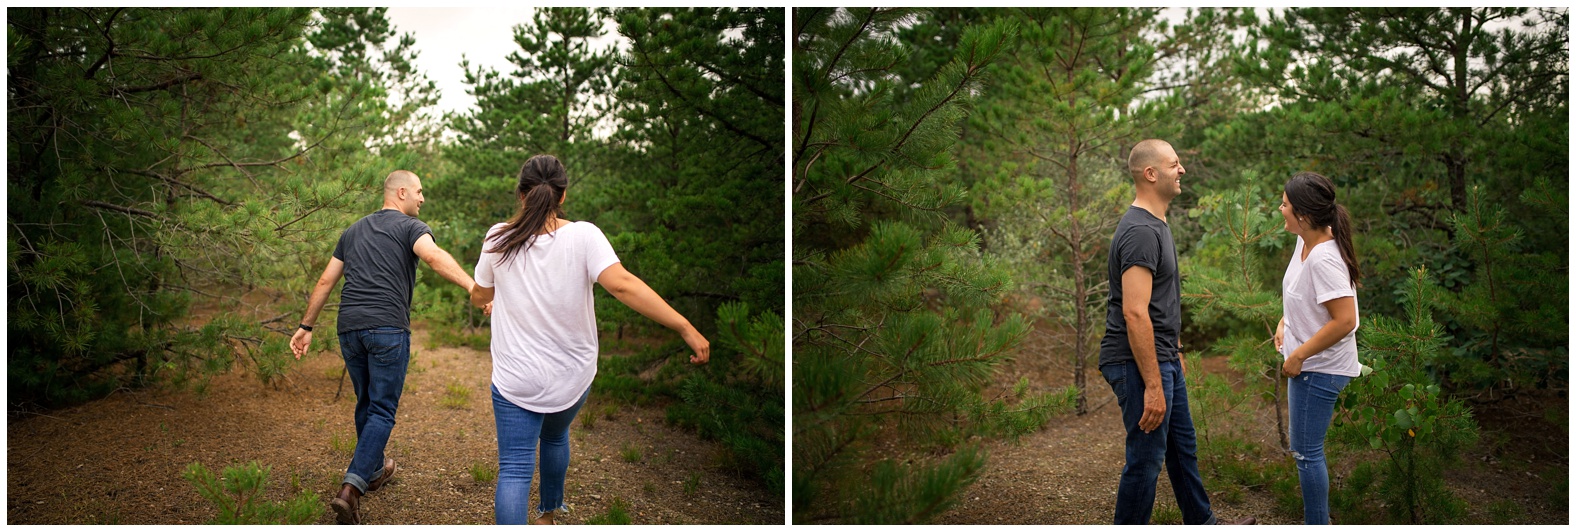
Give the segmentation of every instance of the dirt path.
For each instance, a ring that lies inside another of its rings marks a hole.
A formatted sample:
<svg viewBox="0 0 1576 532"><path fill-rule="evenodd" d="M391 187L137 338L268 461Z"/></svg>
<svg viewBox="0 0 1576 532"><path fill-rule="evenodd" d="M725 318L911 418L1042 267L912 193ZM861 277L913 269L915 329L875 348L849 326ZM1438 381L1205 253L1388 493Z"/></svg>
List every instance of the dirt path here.
<svg viewBox="0 0 1576 532"><path fill-rule="evenodd" d="M1024 437L1018 442L998 442L987 445L990 457L984 474L965 494L961 503L937 521L946 524L982 523L989 524L1111 524L1118 480L1125 461L1121 416L1112 392L1095 370L1091 370L1088 403L1095 410L1084 416L1067 415L1053 420L1044 430ZM1253 515L1265 523L1266 504L1274 504L1266 497L1256 501L1251 495L1236 505L1212 500L1212 508L1219 518L1230 519ZM1066 384L1070 382L1070 368L1055 363L1017 370ZM1156 516L1176 507L1168 478L1162 473L1157 489Z"/></svg>
<svg viewBox="0 0 1576 532"><path fill-rule="evenodd" d="M1125 458L1119 409L1109 388L1094 369L1090 369L1089 405L1104 405L1084 417L1068 415L1053 419L1044 429L1014 442L994 442L985 446L990 455L983 475L962 495L959 504L935 521L939 524L1109 524L1113 517L1116 489ZM1514 524L1568 524L1567 509L1549 501L1550 475L1564 475L1568 468L1568 457L1551 455L1542 448L1563 452L1566 440L1545 442L1536 430L1496 432L1485 428L1484 441L1501 441L1469 451L1463 464L1447 473L1447 485L1469 504L1467 523L1495 523L1494 511ZM1224 498L1212 493L1212 508L1218 517L1229 520L1254 515L1260 524L1301 524L1301 511L1288 512L1264 486L1240 490L1241 497ZM1043 390L1071 384L1071 363L1056 357L1025 355L997 377L1002 388L1025 376ZM1241 417L1231 422L1254 425L1258 444L1265 449L1277 449L1272 412L1265 406L1261 415ZM1158 482L1154 521L1181 523L1169 482L1163 473ZM1203 371L1237 381L1241 375L1227 366L1224 358L1205 358ZM1050 344L1038 330L1023 346L1025 353L1048 352ZM1352 464L1332 462L1332 476L1337 482ZM1542 454L1526 454L1536 447ZM1547 436L1558 440L1561 433Z"/></svg>
<svg viewBox="0 0 1576 532"><path fill-rule="evenodd" d="M347 380L343 396L334 400L343 362L319 345L277 390L261 384L254 376L237 372L215 377L206 394L155 391L121 392L85 405L7 422L7 521L12 524L118 523L127 524L191 524L211 521L216 509L181 476L187 464L199 461L217 474L225 465L256 460L272 469L265 498L284 502L303 489L318 494L324 509L318 524L334 522L326 504L342 477L354 441L353 400ZM566 502L572 510L560 522L578 523L607 512L615 500L623 501L633 524L783 524L784 504L754 483L719 469L719 445L665 424L662 409L601 402L594 394L572 428L572 461L566 484ZM414 359L387 454L400 464L394 481L362 501L367 524L492 524L494 483L473 479L471 468L496 468L497 455L489 392L490 362L488 353L460 347L435 347L419 328L413 342Z"/></svg>

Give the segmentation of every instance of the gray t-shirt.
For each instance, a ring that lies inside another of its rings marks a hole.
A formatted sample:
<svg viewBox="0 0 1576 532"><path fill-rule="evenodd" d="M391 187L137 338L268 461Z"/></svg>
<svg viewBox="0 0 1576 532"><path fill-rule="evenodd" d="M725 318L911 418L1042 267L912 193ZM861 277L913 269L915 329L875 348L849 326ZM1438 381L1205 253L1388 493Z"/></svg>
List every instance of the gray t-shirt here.
<svg viewBox="0 0 1576 532"><path fill-rule="evenodd" d="M1108 276L1110 289L1105 335L1101 340L1099 365L1116 364L1135 360L1127 334L1127 326L1122 307L1122 275L1129 267L1140 266L1152 271L1153 284L1148 309L1153 328L1157 361L1177 361L1180 343L1179 337L1181 328L1180 279L1174 242L1168 225L1143 208L1131 206L1116 227L1108 259Z"/></svg>
<svg viewBox="0 0 1576 532"><path fill-rule="evenodd" d="M413 249L415 242L424 234L430 234L431 230L427 224L398 210L383 209L362 218L343 232L332 255L345 263L344 274L345 280L337 323L338 334L380 327L397 327L409 331L409 318L418 258Z"/></svg>

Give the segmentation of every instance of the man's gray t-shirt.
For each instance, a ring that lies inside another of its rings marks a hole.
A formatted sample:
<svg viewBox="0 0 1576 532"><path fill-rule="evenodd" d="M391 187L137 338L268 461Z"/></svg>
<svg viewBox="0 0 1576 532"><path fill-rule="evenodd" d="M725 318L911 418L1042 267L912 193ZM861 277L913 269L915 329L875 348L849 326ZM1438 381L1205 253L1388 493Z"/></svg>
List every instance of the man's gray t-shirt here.
<svg viewBox="0 0 1576 532"><path fill-rule="evenodd" d="M1153 325L1157 362L1177 361L1181 325L1180 280L1174 243L1168 225L1143 208L1131 206L1116 227L1108 259L1109 296L1105 335L1101 340L1099 365L1115 364L1135 360L1127 334L1126 322L1122 307L1122 275L1129 267L1141 266L1151 271L1153 283L1148 311Z"/></svg>
<svg viewBox="0 0 1576 532"><path fill-rule="evenodd" d="M415 242L424 234L430 234L431 230L427 224L398 210L383 209L364 217L343 232L333 252L334 257L344 262L344 284L337 324L338 334L380 327L397 327L409 331L409 318L418 258L413 249Z"/></svg>

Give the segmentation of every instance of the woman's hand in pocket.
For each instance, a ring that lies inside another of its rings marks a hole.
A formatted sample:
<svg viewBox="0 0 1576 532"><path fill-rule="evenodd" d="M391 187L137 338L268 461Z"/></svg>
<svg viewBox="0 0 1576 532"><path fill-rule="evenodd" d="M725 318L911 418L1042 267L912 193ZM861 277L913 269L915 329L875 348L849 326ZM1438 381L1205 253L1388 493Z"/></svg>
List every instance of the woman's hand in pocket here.
<svg viewBox="0 0 1576 532"><path fill-rule="evenodd" d="M1296 356L1288 356L1283 363L1281 370L1282 376L1289 378L1298 376L1302 372L1303 359Z"/></svg>

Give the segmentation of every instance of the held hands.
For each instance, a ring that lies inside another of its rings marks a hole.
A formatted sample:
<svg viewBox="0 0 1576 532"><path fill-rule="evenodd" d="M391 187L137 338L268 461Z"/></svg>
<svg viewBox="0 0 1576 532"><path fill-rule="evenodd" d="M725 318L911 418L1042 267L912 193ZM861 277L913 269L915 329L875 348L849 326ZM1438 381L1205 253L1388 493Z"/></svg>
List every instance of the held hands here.
<svg viewBox="0 0 1576 532"><path fill-rule="evenodd" d="M297 329L290 342L290 346L297 360L308 351L312 337L312 332L301 329Z"/></svg>
<svg viewBox="0 0 1576 532"><path fill-rule="evenodd" d="M709 341L695 329L692 327L681 335L683 339L696 354L690 357L690 363L698 365L707 363L709 359Z"/></svg>

